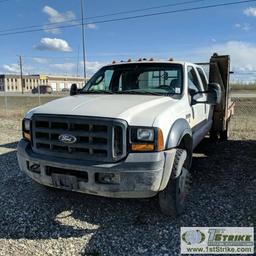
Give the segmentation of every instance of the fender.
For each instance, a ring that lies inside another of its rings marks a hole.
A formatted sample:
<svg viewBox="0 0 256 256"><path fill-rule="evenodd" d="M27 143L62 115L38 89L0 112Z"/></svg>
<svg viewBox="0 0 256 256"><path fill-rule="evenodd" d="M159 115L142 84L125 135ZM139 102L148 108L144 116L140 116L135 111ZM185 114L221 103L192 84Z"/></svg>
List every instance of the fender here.
<svg viewBox="0 0 256 256"><path fill-rule="evenodd" d="M167 137L166 145L165 158L165 163L163 175L159 191L161 191L166 188L167 185L171 176L175 177L180 174L176 173L172 173L172 169L177 149L176 149L179 145L183 137L187 134L192 138L192 131L188 123L185 119L179 119L174 122L174 123L170 129L169 133ZM181 170L176 170L179 171Z"/></svg>
<svg viewBox="0 0 256 256"><path fill-rule="evenodd" d="M187 134L191 136L192 139L192 131L186 119L179 119L177 120L176 120L170 129L169 133L167 137L166 145L166 149L169 149L177 147L180 143L183 137Z"/></svg>

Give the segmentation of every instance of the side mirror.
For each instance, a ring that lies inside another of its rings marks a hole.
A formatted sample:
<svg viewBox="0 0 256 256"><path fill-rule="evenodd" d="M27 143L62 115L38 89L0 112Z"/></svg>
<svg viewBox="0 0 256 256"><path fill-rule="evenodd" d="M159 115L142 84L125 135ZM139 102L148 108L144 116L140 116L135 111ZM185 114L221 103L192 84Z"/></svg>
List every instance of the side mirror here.
<svg viewBox="0 0 256 256"><path fill-rule="evenodd" d="M215 83L209 83L208 86L207 103L211 105L216 105L220 103L221 101L221 86L219 84Z"/></svg>
<svg viewBox="0 0 256 256"><path fill-rule="evenodd" d="M77 84L72 84L70 90L70 96L73 96L77 94L78 92Z"/></svg>
<svg viewBox="0 0 256 256"><path fill-rule="evenodd" d="M219 84L215 83L209 83L208 85L208 89L207 91L197 92L196 93L192 95L192 105L203 103L205 103L211 105L216 105L220 103L221 101L221 88ZM206 97L206 100L203 101L199 99L201 98L200 95L204 95L205 93Z"/></svg>

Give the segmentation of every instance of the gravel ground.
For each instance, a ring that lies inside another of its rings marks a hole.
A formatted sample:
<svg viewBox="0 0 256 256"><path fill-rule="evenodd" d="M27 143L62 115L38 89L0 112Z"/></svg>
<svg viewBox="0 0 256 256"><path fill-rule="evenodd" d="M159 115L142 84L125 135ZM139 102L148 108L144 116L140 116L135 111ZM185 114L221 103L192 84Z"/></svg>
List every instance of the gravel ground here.
<svg viewBox="0 0 256 256"><path fill-rule="evenodd" d="M147 200L123 199L110 199L57 190L49 190L35 183L19 170L16 157L16 146L20 136L20 121L2 118L0 124L1 131L0 140L0 255L157 255L180 255L180 243L179 239L181 226L254 226L256 221L256 198L255 194L256 180L256 148L255 131L240 135L236 132L229 142L210 143L206 139L197 149L193 157L194 182L186 213L179 218L175 219L163 216L159 211L156 199Z"/></svg>

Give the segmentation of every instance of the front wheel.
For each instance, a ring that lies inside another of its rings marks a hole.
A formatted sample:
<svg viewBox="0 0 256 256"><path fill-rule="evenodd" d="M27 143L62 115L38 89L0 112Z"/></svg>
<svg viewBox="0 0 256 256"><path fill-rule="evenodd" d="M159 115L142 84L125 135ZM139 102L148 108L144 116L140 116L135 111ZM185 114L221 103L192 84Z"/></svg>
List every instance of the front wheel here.
<svg viewBox="0 0 256 256"><path fill-rule="evenodd" d="M178 177L171 177L165 189L159 193L159 202L160 208L163 214L176 217L183 213L192 182L192 176L189 170L190 164L188 164L189 161L182 159L182 149L178 149L176 153L174 163L172 168L172 172L178 168L182 168ZM189 157L191 156L187 156L187 158Z"/></svg>

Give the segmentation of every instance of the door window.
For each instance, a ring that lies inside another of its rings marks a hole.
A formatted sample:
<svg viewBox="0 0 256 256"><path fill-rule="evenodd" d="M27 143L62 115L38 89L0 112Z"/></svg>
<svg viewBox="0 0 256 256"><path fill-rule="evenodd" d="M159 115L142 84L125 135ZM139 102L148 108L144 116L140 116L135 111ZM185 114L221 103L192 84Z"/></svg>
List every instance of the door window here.
<svg viewBox="0 0 256 256"><path fill-rule="evenodd" d="M193 67L189 66L188 69L188 88L190 93L195 93L199 91L201 91L200 83L199 82L195 69Z"/></svg>
<svg viewBox="0 0 256 256"><path fill-rule="evenodd" d="M90 85L90 89L88 90L92 91L105 90L110 90L110 84L113 74L114 71L112 70L106 70L104 73L100 74L98 78Z"/></svg>
<svg viewBox="0 0 256 256"><path fill-rule="evenodd" d="M205 92L207 90L207 86L208 86L207 80L203 71L201 68L197 68L197 70L199 74L200 78L202 82L202 84L204 88Z"/></svg>

